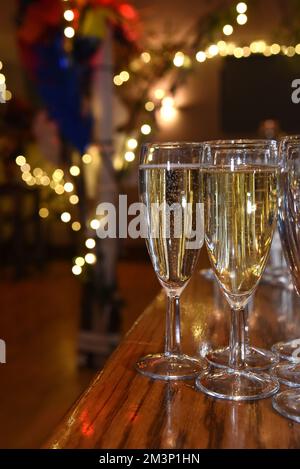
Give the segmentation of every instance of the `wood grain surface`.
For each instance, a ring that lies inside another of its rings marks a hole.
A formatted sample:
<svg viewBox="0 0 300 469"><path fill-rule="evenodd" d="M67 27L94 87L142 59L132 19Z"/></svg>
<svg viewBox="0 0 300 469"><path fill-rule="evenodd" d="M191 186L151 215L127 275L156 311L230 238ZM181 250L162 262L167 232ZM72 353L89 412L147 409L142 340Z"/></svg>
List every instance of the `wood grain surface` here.
<svg viewBox="0 0 300 469"><path fill-rule="evenodd" d="M165 300L162 292L141 316L95 380L71 410L46 445L51 448L145 448L152 449L211 448L300 448L300 425L284 418L273 410L271 399L248 403L236 403L209 398L194 389L193 381L170 383L150 380L136 373L134 366L138 358L148 353L163 351ZM182 296L182 331L184 352L198 356L210 348L228 343L229 310L214 282L206 281L198 271ZM269 348L275 341L300 337L300 303L294 294L281 288L262 285L257 290L249 322L252 344Z"/></svg>

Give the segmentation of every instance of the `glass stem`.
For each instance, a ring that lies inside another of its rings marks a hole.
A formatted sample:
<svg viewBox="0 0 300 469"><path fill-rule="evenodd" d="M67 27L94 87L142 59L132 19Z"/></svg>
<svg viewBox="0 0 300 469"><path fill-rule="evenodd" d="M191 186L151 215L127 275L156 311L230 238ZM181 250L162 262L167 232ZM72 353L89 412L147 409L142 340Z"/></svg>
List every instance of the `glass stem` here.
<svg viewBox="0 0 300 469"><path fill-rule="evenodd" d="M230 368L237 370L245 369L246 343L246 313L245 308L231 308L231 321L230 344L230 351L229 364Z"/></svg>
<svg viewBox="0 0 300 469"><path fill-rule="evenodd" d="M165 355L181 355L181 336L180 313L180 297L168 293L166 320L165 348Z"/></svg>

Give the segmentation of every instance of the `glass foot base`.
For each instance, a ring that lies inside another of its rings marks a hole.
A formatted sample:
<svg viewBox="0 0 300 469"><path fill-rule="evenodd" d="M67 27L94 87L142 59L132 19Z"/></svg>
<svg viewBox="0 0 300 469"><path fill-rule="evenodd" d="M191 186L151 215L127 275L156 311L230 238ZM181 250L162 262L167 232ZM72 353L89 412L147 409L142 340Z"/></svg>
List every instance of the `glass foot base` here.
<svg viewBox="0 0 300 469"><path fill-rule="evenodd" d="M246 354L246 363L247 369L257 371L265 371L278 364L279 360L278 356L271 352L267 350L261 349L254 347L248 347ZM211 364L216 367L227 368L229 363L229 347L215 350L208 353L205 357L207 361Z"/></svg>
<svg viewBox="0 0 300 469"><path fill-rule="evenodd" d="M300 339L296 339L288 342L280 342L272 346L272 351L276 354L282 359L287 360L294 363L300 362Z"/></svg>
<svg viewBox="0 0 300 469"><path fill-rule="evenodd" d="M228 369L221 369L216 368L205 372L196 379L196 385L197 389L210 396L216 398L237 401L252 401L267 398L275 394L279 389L279 384L277 380L264 373L257 374L247 371L236 371Z"/></svg>
<svg viewBox="0 0 300 469"><path fill-rule="evenodd" d="M283 364L277 366L273 368L272 373L281 383L290 387L300 387L300 364Z"/></svg>
<svg viewBox="0 0 300 469"><path fill-rule="evenodd" d="M273 408L283 416L287 418L291 419L299 423L300 423L300 390L298 389L296 390L290 390L282 392L273 398Z"/></svg>
<svg viewBox="0 0 300 469"><path fill-rule="evenodd" d="M162 353L162 354L149 355L140 359L136 364L136 369L142 374L153 379L166 380L176 380L193 379L201 373L205 366L200 359L194 359L185 355L166 355Z"/></svg>

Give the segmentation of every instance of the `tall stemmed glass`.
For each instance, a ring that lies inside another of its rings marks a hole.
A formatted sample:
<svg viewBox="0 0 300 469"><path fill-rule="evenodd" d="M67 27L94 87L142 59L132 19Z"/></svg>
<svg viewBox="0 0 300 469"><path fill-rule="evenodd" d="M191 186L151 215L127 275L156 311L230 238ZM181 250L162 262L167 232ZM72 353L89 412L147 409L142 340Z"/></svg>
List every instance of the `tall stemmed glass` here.
<svg viewBox="0 0 300 469"><path fill-rule="evenodd" d="M279 228L284 254L291 273L294 286L298 295L300 295L300 222L299 214L300 212L300 135L296 135L283 138L280 143L280 153L283 163L283 167L280 188L281 186L279 209ZM285 342L280 342L274 345L272 349L281 359L289 361L291 364L282 365L278 365L273 371L281 382L287 385L296 387L300 386L300 338Z"/></svg>
<svg viewBox="0 0 300 469"><path fill-rule="evenodd" d="M282 243L287 263L290 269L295 290L300 296L300 136L288 137L281 141L280 150L284 165L281 176L281 185L279 208L279 226ZM300 387L300 365L299 361L300 351L300 340L275 345L275 350L284 350L284 357L290 358L294 363L278 365L274 370L274 374L285 384L296 387ZM300 423L300 388L279 393L273 401L274 408L283 415Z"/></svg>
<svg viewBox="0 0 300 469"><path fill-rule="evenodd" d="M183 354L181 348L180 307L180 295L189 282L197 262L199 252L204 242L204 232L202 190L200 172L200 165L203 148L201 144L185 143L167 143L165 144L147 144L142 147L139 171L139 182L140 198L145 208L146 226L146 244L157 276L167 295L167 304L165 342L165 352L156 354L151 354L139 360L136 366L138 371L151 378L169 380L193 378L203 370L203 362L199 359L192 358Z"/></svg>
<svg viewBox="0 0 300 469"><path fill-rule="evenodd" d="M246 355L245 332L245 309L260 280L266 265L276 225L277 215L278 154L276 141L239 140L237 141L218 141L205 144L203 156L203 178L205 213L205 228L206 244L213 269L220 286L231 308L231 316L232 324L230 340L230 350L228 368L218 368L212 367L196 380L197 387L205 393L215 397L239 401L244 400L253 400L268 397L278 391L279 385L277 380L263 373L257 374L248 370L245 361Z"/></svg>

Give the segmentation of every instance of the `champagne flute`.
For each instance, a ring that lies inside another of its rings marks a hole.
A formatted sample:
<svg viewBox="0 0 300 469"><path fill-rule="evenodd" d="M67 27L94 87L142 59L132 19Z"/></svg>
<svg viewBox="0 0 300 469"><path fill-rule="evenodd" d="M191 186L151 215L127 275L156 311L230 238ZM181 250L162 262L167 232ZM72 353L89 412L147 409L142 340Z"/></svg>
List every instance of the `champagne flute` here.
<svg viewBox="0 0 300 469"><path fill-rule="evenodd" d="M300 136L285 137L280 144L280 149L283 165L280 181L279 218L279 228L284 252L291 274L294 287L298 295L300 295ZM277 344L273 349L277 351L292 363L279 365L273 370L274 374L282 383L295 388L300 387L300 340L295 340L290 342ZM295 389L282 392L273 400L273 406L279 413L300 423L300 389Z"/></svg>
<svg viewBox="0 0 300 469"><path fill-rule="evenodd" d="M146 242L149 254L156 274L167 295L166 329L165 334L165 349L163 353L151 354L142 358L137 362L136 367L139 372L154 379L171 380L193 378L203 370L203 361L183 354L181 350L180 303L180 296L190 279L195 268L199 253L204 241L203 203L201 203L202 191L200 172L200 164L203 148L201 144L187 143L167 143L165 144L147 144L142 147L139 171L139 182L140 198L145 210L146 226Z"/></svg>
<svg viewBox="0 0 300 469"><path fill-rule="evenodd" d="M211 264L219 284L231 308L231 326L229 360L227 369L212 367L200 375L196 382L198 389L211 396L238 401L255 400L271 396L278 391L279 385L276 379L264 373L255 373L246 368L246 358L245 327L246 318L245 309L260 280L266 265L276 225L277 210L278 154L276 141L244 140L211 142L204 145L202 174L203 178L205 213L205 237Z"/></svg>

